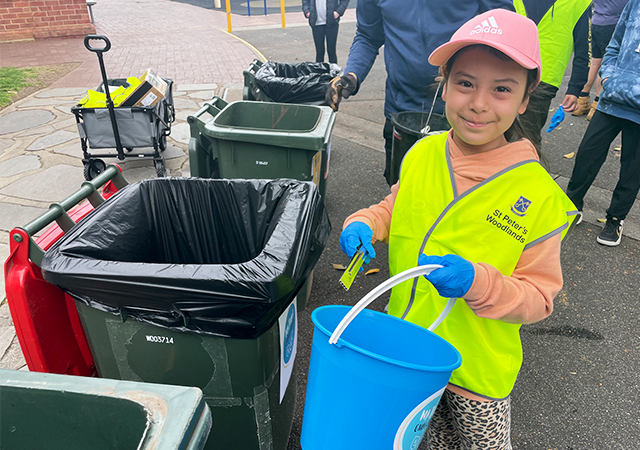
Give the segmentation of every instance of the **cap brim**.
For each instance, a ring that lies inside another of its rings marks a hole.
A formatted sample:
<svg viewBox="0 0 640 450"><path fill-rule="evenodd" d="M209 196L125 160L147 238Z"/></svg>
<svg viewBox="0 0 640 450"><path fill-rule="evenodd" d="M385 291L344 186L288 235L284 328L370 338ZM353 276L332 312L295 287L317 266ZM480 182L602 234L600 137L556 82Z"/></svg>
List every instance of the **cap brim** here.
<svg viewBox="0 0 640 450"><path fill-rule="evenodd" d="M520 65L528 69L538 69L538 64L531 58L525 55L521 52L506 44L497 44L485 41L471 39L467 40L446 43L440 46L432 52L428 59L429 63L435 66L442 66L459 50L467 46L479 44L488 46L500 51L511 58Z"/></svg>

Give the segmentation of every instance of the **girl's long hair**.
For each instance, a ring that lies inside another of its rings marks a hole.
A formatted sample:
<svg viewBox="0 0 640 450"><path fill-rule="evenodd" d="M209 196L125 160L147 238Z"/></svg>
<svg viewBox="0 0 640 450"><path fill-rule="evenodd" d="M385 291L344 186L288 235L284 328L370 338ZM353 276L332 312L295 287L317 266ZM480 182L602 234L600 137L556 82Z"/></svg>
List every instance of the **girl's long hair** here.
<svg viewBox="0 0 640 450"><path fill-rule="evenodd" d="M443 77L443 83L447 82L450 73L450 69L459 56L465 52L474 48L479 48L503 61L513 61L510 57L495 48L481 44L475 44L463 48L453 54L447 62L441 68L441 73ZM509 129L504 134L507 141L512 142L525 138L531 142L541 160L543 159L540 148L536 143L537 139L532 138L532 133L522 125L519 114ZM536 104L535 100L537 93L535 89L538 74L536 69L528 69L525 90L525 96L523 99L529 98L529 104L527 108L530 109L532 103Z"/></svg>

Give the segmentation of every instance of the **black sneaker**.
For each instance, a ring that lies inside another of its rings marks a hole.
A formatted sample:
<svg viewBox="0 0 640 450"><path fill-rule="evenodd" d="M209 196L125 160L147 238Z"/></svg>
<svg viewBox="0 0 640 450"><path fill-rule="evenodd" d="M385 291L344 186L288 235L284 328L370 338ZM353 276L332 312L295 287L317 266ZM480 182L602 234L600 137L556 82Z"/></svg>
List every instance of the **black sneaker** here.
<svg viewBox="0 0 640 450"><path fill-rule="evenodd" d="M616 218L611 218L613 219L608 219L603 229L597 238L597 242L604 245L611 246L616 246L620 244L622 236L623 226L624 221Z"/></svg>
<svg viewBox="0 0 640 450"><path fill-rule="evenodd" d="M577 219L575 223L575 225L578 225L582 223L583 219L583 211L578 211L578 215Z"/></svg>

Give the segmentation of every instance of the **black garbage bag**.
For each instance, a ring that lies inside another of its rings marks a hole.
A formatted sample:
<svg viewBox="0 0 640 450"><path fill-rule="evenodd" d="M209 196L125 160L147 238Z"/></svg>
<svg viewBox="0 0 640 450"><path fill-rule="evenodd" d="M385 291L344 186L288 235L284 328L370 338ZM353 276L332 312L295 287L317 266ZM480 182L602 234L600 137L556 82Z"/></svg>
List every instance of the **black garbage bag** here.
<svg viewBox="0 0 640 450"><path fill-rule="evenodd" d="M284 103L307 103L324 102L326 90L332 78L340 74L341 69L337 64L305 62L289 64L267 61L255 74L255 82L272 101Z"/></svg>
<svg viewBox="0 0 640 450"><path fill-rule="evenodd" d="M147 180L127 186L85 218L46 252L41 266L45 280L59 286L77 300L97 309L170 329L237 338L256 338L269 329L293 300L309 276L324 248L331 229L327 214L316 184L292 180L221 180L188 178Z"/></svg>

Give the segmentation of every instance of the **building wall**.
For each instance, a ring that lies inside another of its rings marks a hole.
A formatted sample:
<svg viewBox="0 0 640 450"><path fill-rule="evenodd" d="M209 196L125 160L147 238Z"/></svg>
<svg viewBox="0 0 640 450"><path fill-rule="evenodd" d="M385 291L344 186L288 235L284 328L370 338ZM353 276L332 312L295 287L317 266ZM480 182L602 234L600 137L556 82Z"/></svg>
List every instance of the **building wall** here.
<svg viewBox="0 0 640 450"><path fill-rule="evenodd" d="M91 24L87 7L86 0L0 0L0 42L19 40L55 37L77 36L95 33L95 27Z"/></svg>

